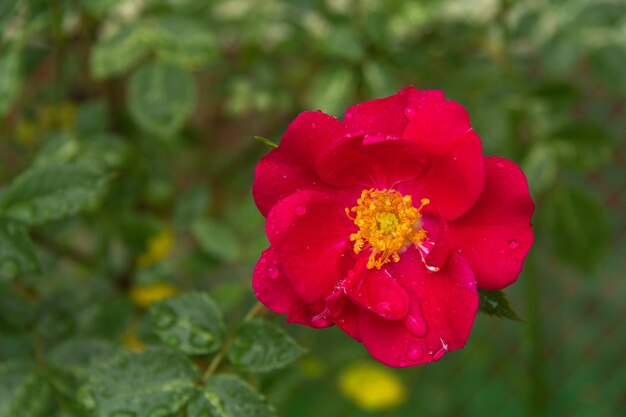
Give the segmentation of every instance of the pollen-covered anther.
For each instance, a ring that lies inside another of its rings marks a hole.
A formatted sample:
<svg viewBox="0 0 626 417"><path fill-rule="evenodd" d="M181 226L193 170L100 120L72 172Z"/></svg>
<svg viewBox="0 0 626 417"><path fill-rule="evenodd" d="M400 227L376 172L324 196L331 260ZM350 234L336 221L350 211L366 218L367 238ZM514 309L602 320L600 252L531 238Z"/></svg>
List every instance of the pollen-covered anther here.
<svg viewBox="0 0 626 417"><path fill-rule="evenodd" d="M370 269L375 268L379 269L388 262L392 261L397 262L400 258L399 253L403 252L411 245L417 245L426 238L427 233L422 227L422 220L421 209L431 201L422 198L420 207L414 207L411 196L403 196L398 191L390 189L376 190L372 188L363 190L356 206L346 210L347 215L353 220L359 231L350 235L350 240L354 242L354 252L358 255L363 249L371 248L371 253L366 266Z"/></svg>

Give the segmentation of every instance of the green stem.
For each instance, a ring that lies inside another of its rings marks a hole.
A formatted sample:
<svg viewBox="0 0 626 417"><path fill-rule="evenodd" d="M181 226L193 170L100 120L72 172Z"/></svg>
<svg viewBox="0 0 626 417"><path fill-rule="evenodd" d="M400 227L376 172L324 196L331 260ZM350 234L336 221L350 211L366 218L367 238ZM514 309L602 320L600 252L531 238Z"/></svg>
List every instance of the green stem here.
<svg viewBox="0 0 626 417"><path fill-rule="evenodd" d="M220 351L215 355L207 368L203 374L202 379L203 382L206 382L211 375L215 373L225 356L232 343L232 339L228 339L223 345ZM260 302L256 302L254 306L248 311L243 320L244 323L249 321L259 314L260 312L264 311L265 308Z"/></svg>

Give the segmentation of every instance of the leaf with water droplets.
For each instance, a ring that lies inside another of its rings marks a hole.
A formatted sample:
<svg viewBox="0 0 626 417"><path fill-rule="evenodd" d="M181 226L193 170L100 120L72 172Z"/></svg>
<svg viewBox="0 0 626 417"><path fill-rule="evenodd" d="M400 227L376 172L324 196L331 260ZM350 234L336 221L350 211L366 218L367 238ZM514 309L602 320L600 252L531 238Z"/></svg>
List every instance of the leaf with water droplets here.
<svg viewBox="0 0 626 417"><path fill-rule="evenodd" d="M215 302L206 293L191 293L166 299L153 305L150 310L154 331L163 342L187 354L206 354L216 352L221 346L223 341L224 325L221 311Z"/></svg>
<svg viewBox="0 0 626 417"><path fill-rule="evenodd" d="M187 408L187 417L275 417L276 413L273 406L267 403L266 399L257 391L251 386L236 375L232 375L219 374L213 376L207 381L206 388L198 393L198 394L189 404Z"/></svg>
<svg viewBox="0 0 626 417"><path fill-rule="evenodd" d="M15 221L7 219L0 218L0 281L13 279L20 273L29 273L39 271L39 266L38 261L32 244L23 225Z"/></svg>
<svg viewBox="0 0 626 417"><path fill-rule="evenodd" d="M28 224L38 224L58 219L75 214L97 203L105 190L109 177L96 173L88 167L72 165L34 167L27 170L10 183L0 194L0 212L5 216L16 219Z"/></svg>
<svg viewBox="0 0 626 417"><path fill-rule="evenodd" d="M480 300L479 305L479 312L489 315L519 321L523 321L513 310L504 293L500 290L494 291L488 291L479 289L479 296Z"/></svg>
<svg viewBox="0 0 626 417"><path fill-rule="evenodd" d="M65 396L69 401L79 401L77 394L78 390L86 381L90 372L94 367L112 357L121 351L121 348L106 340L98 339L70 339L58 345L47 354L48 364L48 370L50 381L58 393Z"/></svg>
<svg viewBox="0 0 626 417"><path fill-rule="evenodd" d="M86 384L81 390L79 395L84 405L94 417L131 417L149 417L173 415L185 405L194 394L199 375L193 363L183 356L173 351L161 349L155 349L140 353L134 352L127 352L117 355L94 369Z"/></svg>
<svg viewBox="0 0 626 417"><path fill-rule="evenodd" d="M266 372L281 368L288 365L303 355L307 351L299 345L278 326L268 321L260 319L254 319L243 324L238 330L228 353L229 360L243 370L255 372Z"/></svg>
<svg viewBox="0 0 626 417"><path fill-rule="evenodd" d="M52 395L52 391L50 386L45 380L41 372L36 368L35 364L27 361L9 361L0 363L0 417L38 417L44 415L51 405Z"/></svg>

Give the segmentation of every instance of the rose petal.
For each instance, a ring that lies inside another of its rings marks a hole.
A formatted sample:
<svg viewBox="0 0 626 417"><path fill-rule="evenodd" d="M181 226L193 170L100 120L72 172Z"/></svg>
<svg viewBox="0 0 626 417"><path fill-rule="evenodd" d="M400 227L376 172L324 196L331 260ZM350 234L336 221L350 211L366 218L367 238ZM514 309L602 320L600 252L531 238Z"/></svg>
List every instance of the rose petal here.
<svg viewBox="0 0 626 417"><path fill-rule="evenodd" d="M254 199L261 213L266 216L274 205L281 199L300 189L325 190L327 186L318 177L313 168L316 158L344 136L343 128L338 120L321 112L309 112L302 113L291 123L283 136L279 147L271 151L263 158L259 162L255 170L255 179L253 185L253 193Z"/></svg>
<svg viewBox="0 0 626 417"><path fill-rule="evenodd" d="M336 284L345 276L355 261L349 254L349 235L355 231L356 227L346 214L344 205L331 195L314 191L299 191L282 200L272 208L268 216L267 225L267 233L271 244L277 252L283 268L295 291L306 303L320 302L331 293Z"/></svg>
<svg viewBox="0 0 626 417"><path fill-rule="evenodd" d="M419 109L411 119L403 134L403 138L416 141L419 144L430 154L437 156L443 156L449 153L452 147L457 140L463 138L466 134L472 130L469 117L465 109L459 104L450 100L430 102L428 106L424 106Z"/></svg>
<svg viewBox="0 0 626 417"><path fill-rule="evenodd" d="M418 90L413 87L406 87L393 96L361 103L349 108L342 123L348 133L355 135L366 134L384 136L388 135L401 137L410 120L421 108L426 107L435 102L443 101L444 97L442 91L430 90Z"/></svg>
<svg viewBox="0 0 626 417"><path fill-rule="evenodd" d="M303 302L301 298L295 293L290 283L285 276L276 253L271 247L264 251L261 257L255 266L252 279L252 285L256 298L269 309L275 312L288 315L287 321L310 326L312 317L319 313L310 306Z"/></svg>
<svg viewBox="0 0 626 417"><path fill-rule="evenodd" d="M400 181L406 181L417 177L426 169L427 157L421 148L413 142L400 139L389 139L379 140L369 137L352 137L329 149L327 153L320 157L316 166L316 171L323 180L335 186L342 186L359 185L365 188L374 187L378 189L390 188Z"/></svg>
<svg viewBox="0 0 626 417"><path fill-rule="evenodd" d="M397 320L407 315L409 307L409 299L406 292L396 281L385 268L378 270L379 269L368 270L357 283L346 290L348 297L358 306L389 320Z"/></svg>
<svg viewBox="0 0 626 417"><path fill-rule="evenodd" d="M460 249L463 257L468 260L474 272L479 287L488 290L501 289L515 282L522 268L522 264L533 242L533 236L530 222L534 209L534 205L530 196L526 179L523 173L516 164L506 159L495 157L489 157L485 159L486 173L485 188L474 206L463 216L449 225L449 242Z"/></svg>
<svg viewBox="0 0 626 417"><path fill-rule="evenodd" d="M403 194L412 194L414 201L418 201L422 198L428 198L431 203L424 207L424 213L440 216L447 220L455 219L467 211L476 201L484 186L484 158L482 154L482 146L479 138L474 132L470 132L450 146L450 152L443 156L432 158L427 170L424 174L417 179L399 184L397 188Z"/></svg>
<svg viewBox="0 0 626 417"><path fill-rule="evenodd" d="M361 310L358 321L360 334L363 343L373 357L388 366L397 367L412 366L439 360L446 352L464 347L471 330L478 306L478 296L473 275L468 263L458 255L451 255L444 267L438 273L430 273L424 267L416 250L410 250L403 254L399 262L390 268L390 272L407 291L411 302L411 310L404 320L389 321L366 310Z"/></svg>

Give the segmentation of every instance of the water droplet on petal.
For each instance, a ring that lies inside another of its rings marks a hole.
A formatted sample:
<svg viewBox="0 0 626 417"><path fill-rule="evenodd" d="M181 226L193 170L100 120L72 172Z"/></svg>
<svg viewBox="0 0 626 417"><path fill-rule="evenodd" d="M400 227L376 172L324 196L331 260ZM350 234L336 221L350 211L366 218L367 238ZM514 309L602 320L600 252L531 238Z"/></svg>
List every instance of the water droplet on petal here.
<svg viewBox="0 0 626 417"><path fill-rule="evenodd" d="M262 264L266 264L267 263L267 259L264 257L263 257L258 261Z"/></svg>
<svg viewBox="0 0 626 417"><path fill-rule="evenodd" d="M296 207L294 211L297 217L298 216L303 216L306 212L306 207L301 205L300 205Z"/></svg>
<svg viewBox="0 0 626 417"><path fill-rule="evenodd" d="M269 268L268 266L267 273L269 278L275 280L279 278L280 274L280 273L277 267L275 266L270 266Z"/></svg>
<svg viewBox="0 0 626 417"><path fill-rule="evenodd" d="M500 168L504 168L504 163L502 162L497 162L496 165L496 167L502 169Z"/></svg>
<svg viewBox="0 0 626 417"><path fill-rule="evenodd" d="M404 114L408 119L412 119L415 115L416 114L416 110L412 107L408 106L404 109Z"/></svg>
<svg viewBox="0 0 626 417"><path fill-rule="evenodd" d="M315 129L316 128L316 124L315 123L311 123L311 128Z"/></svg>
<svg viewBox="0 0 626 417"><path fill-rule="evenodd" d="M519 246L519 242L515 240L510 240L508 245L510 249L512 249L513 250L518 248Z"/></svg>
<svg viewBox="0 0 626 417"><path fill-rule="evenodd" d="M414 344L409 347L409 348L407 352L407 358L412 361L417 361L421 359L423 355L423 351L421 347L418 345Z"/></svg>
<svg viewBox="0 0 626 417"><path fill-rule="evenodd" d="M414 315L408 314L403 320L404 325L411 333L417 337L422 337L426 335L427 331L427 325L425 321L421 315Z"/></svg>
<svg viewBox="0 0 626 417"><path fill-rule="evenodd" d="M170 307L166 306L158 306L154 311L153 319L156 326L161 329L166 329L172 326L175 322L177 318L175 313Z"/></svg>

